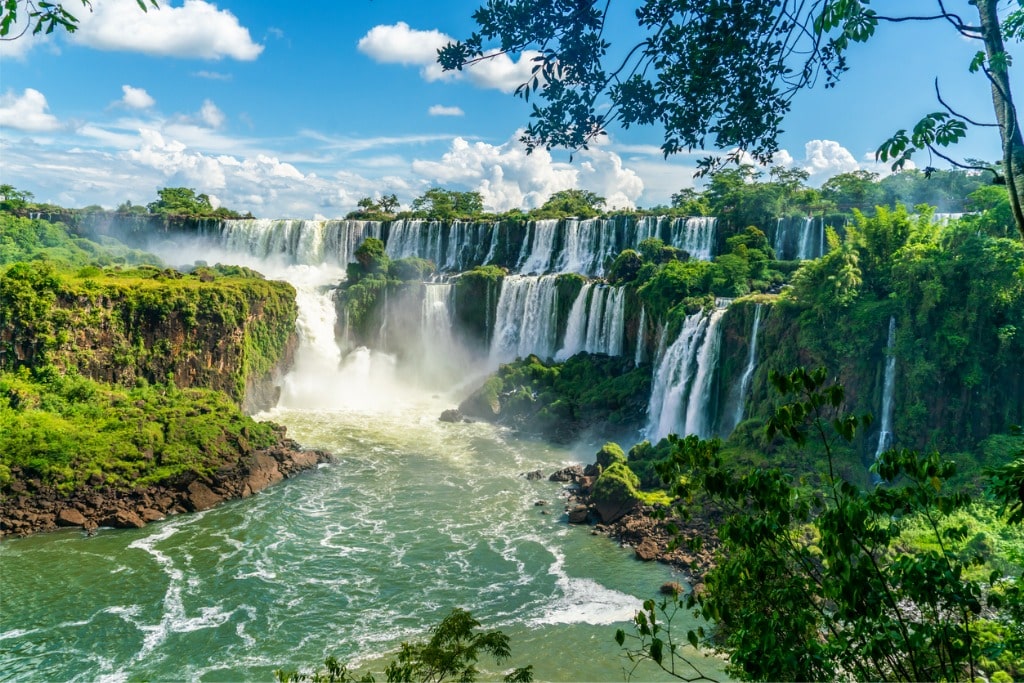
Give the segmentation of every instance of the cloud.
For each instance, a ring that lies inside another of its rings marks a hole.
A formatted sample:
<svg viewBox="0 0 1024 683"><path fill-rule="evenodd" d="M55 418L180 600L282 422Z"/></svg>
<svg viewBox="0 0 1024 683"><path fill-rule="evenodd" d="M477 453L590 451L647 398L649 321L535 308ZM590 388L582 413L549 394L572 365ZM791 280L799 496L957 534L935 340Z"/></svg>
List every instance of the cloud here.
<svg viewBox="0 0 1024 683"><path fill-rule="evenodd" d="M463 110L456 106L433 105L428 109L428 114L432 116L449 116L460 117L465 115Z"/></svg>
<svg viewBox="0 0 1024 683"><path fill-rule="evenodd" d="M356 44L359 50L379 63L395 63L405 65L429 65L436 61L437 51L448 43L453 42L452 38L437 30L424 31L413 29L403 21L393 25L376 25Z"/></svg>
<svg viewBox="0 0 1024 683"><path fill-rule="evenodd" d="M556 162L547 150L537 150L529 155L519 141L518 134L502 145L493 145L483 142L471 143L462 138L455 138L440 160L415 160L412 165L413 172L432 184L452 185L481 192L486 209L499 212L515 208L531 208L539 206L557 191L578 188L588 189L606 197L608 207L632 207L643 190L643 182L636 173L623 167L621 158L612 152L596 148L579 153L578 165Z"/></svg>
<svg viewBox="0 0 1024 683"><path fill-rule="evenodd" d="M530 51L523 52L517 62L496 50L488 52L489 58L468 66L461 71L443 72L437 61L437 51L455 39L437 30L424 31L412 28L403 21L393 25L377 25L358 41L357 48L376 62L421 67L420 74L427 81L464 79L479 87L511 92L530 78L534 58L541 53Z"/></svg>
<svg viewBox="0 0 1024 683"><path fill-rule="evenodd" d="M122 86L123 96L120 104L132 109L146 109L151 107L155 104L155 100L149 95L145 89L140 88L136 88L126 84Z"/></svg>
<svg viewBox="0 0 1024 683"><path fill-rule="evenodd" d="M205 70L201 70L192 74L193 76L209 80L225 81L229 81L233 78L231 74Z"/></svg>
<svg viewBox="0 0 1024 683"><path fill-rule="evenodd" d="M139 52L151 55L217 60L226 57L246 61L254 60L263 51L263 46L252 41L248 29L242 26L234 15L202 0L186 0L182 7L174 7L163 3L159 9L150 8L144 13L135 3L122 0L93 0L93 11L80 13L80 29L69 37L73 42L102 50L119 50Z"/></svg>
<svg viewBox="0 0 1024 683"><path fill-rule="evenodd" d="M810 140L805 145L805 161L799 165L810 174L808 183L813 186L818 186L835 175L859 170L861 167L854 156L838 142L829 140Z"/></svg>
<svg viewBox="0 0 1024 683"><path fill-rule="evenodd" d="M199 113L200 120L208 126L212 128L219 128L225 122L225 115L210 99L204 101Z"/></svg>
<svg viewBox="0 0 1024 683"><path fill-rule="evenodd" d="M26 88L20 97L11 92L0 96L0 127L7 127L22 131L35 132L45 132L57 130L61 125L57 118L48 112L48 106L45 96L37 90L30 88Z"/></svg>

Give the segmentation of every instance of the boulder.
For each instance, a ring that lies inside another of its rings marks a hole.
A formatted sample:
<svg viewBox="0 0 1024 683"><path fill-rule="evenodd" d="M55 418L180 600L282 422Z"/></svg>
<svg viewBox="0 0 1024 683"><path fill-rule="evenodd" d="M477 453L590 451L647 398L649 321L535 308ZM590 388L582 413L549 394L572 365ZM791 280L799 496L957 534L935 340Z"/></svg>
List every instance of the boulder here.
<svg viewBox="0 0 1024 683"><path fill-rule="evenodd" d="M660 593L667 595L677 596L683 593L684 591L683 587L677 582L665 582L660 588Z"/></svg>
<svg viewBox="0 0 1024 683"><path fill-rule="evenodd" d="M584 524L587 522L589 514L589 510L587 506L583 505L577 505L568 510L568 522L571 524Z"/></svg>
<svg viewBox="0 0 1024 683"><path fill-rule="evenodd" d="M215 493L205 484L197 480L188 485L183 503L186 508L191 511L199 511L208 509L222 502L223 498Z"/></svg>
<svg viewBox="0 0 1024 683"><path fill-rule="evenodd" d="M108 517L103 520L103 525L118 528L141 528L145 526L146 522L133 511L126 509L118 509L114 514Z"/></svg>
<svg viewBox="0 0 1024 683"><path fill-rule="evenodd" d="M249 473L242 486L243 497L258 492L277 482L281 481L284 477L280 470L277 460L265 453L258 453L252 457L252 463L249 469Z"/></svg>
<svg viewBox="0 0 1024 683"><path fill-rule="evenodd" d="M543 477L541 470L536 470L527 472L522 475L529 481L534 481L542 479Z"/></svg>
<svg viewBox="0 0 1024 683"><path fill-rule="evenodd" d="M56 521L59 526L84 526L87 520L81 512L73 508L63 508L57 515Z"/></svg>
<svg viewBox="0 0 1024 683"><path fill-rule="evenodd" d="M449 409L442 412L439 418L440 421L450 423L457 423L463 421L464 417L461 411L457 409Z"/></svg>
<svg viewBox="0 0 1024 683"><path fill-rule="evenodd" d="M554 473L549 476L549 481L565 483L574 482L578 482L583 476L583 467L577 464L562 469Z"/></svg>
<svg viewBox="0 0 1024 683"><path fill-rule="evenodd" d="M659 550L656 543L652 539L648 538L642 541L635 549L635 553L638 559L646 562L656 560L659 555Z"/></svg>

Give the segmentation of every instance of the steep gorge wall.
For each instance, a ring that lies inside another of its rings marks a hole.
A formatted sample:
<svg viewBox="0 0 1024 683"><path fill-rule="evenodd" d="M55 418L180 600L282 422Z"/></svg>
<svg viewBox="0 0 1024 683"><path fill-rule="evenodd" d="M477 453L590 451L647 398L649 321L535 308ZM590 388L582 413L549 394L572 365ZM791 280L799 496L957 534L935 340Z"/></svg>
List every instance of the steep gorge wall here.
<svg viewBox="0 0 1024 683"><path fill-rule="evenodd" d="M269 407L277 400L273 385L290 362L295 349L296 294L290 285L251 277L183 276L173 271L143 269L124 274L85 268L75 278L40 265L19 264L0 277L0 369L11 370L52 364L62 369L74 369L88 378L129 386L141 381L162 383L170 377L180 388L201 387L221 390L250 412Z"/></svg>

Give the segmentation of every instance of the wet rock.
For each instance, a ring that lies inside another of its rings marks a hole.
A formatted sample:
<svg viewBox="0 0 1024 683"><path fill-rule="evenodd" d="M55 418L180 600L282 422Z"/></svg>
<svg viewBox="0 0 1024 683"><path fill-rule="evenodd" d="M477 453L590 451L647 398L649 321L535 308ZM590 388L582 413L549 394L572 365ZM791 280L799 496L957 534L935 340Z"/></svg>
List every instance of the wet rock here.
<svg viewBox="0 0 1024 683"><path fill-rule="evenodd" d="M646 562L658 559L659 553L659 549L657 544L652 538L645 538L635 549L635 553L638 559Z"/></svg>
<svg viewBox="0 0 1024 683"><path fill-rule="evenodd" d="M576 483L584 477L582 465L572 465L556 472L549 476L549 481L565 483Z"/></svg>
<svg viewBox="0 0 1024 683"><path fill-rule="evenodd" d="M197 480L188 485L183 503L188 510L193 511L202 511L213 507L221 502L223 498L215 493L205 484Z"/></svg>
<svg viewBox="0 0 1024 683"><path fill-rule="evenodd" d="M584 505L577 505L568 510L568 522L571 524L584 524L587 522L589 514L589 508Z"/></svg>
<svg viewBox="0 0 1024 683"><path fill-rule="evenodd" d="M58 513L56 521L59 526L84 526L86 522L86 519L81 512L73 508L64 508ZM36 515L37 519L32 521L37 521L38 517Z"/></svg>
<svg viewBox="0 0 1024 683"><path fill-rule="evenodd" d="M547 505L547 501L541 500L537 500L534 504L534 506L543 506Z"/></svg>
<svg viewBox="0 0 1024 683"><path fill-rule="evenodd" d="M683 587L678 582L666 582L661 585L660 590L661 594L676 596L682 594L684 591Z"/></svg>
<svg viewBox="0 0 1024 683"><path fill-rule="evenodd" d="M439 418L440 421L450 423L457 423L464 420L464 414L458 409L447 409L442 412Z"/></svg>
<svg viewBox="0 0 1024 683"><path fill-rule="evenodd" d="M522 474L526 479L530 481L535 481L539 480L543 478L543 474L541 470L536 470Z"/></svg>

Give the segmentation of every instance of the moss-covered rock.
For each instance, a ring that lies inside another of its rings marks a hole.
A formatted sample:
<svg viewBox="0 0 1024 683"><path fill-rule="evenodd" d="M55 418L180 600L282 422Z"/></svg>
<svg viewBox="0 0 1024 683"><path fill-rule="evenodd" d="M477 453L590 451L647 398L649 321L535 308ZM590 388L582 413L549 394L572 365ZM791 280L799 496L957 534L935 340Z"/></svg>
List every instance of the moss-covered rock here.
<svg viewBox="0 0 1024 683"><path fill-rule="evenodd" d="M639 490L640 486L640 481L623 460L613 463L600 474L591 491L591 500L599 514L603 523L612 523L633 510L642 504L642 496Z"/></svg>
<svg viewBox="0 0 1024 683"><path fill-rule="evenodd" d="M223 391L240 404L260 380L272 376L294 349L294 327L297 313L294 290L288 283L268 281L257 275L221 276L209 269L197 275L149 266L130 269L88 267L72 273L46 261L13 264L0 274L0 369L40 368L51 364L93 379L132 387L139 382L161 383L170 378L181 388L202 387Z"/></svg>
<svg viewBox="0 0 1024 683"><path fill-rule="evenodd" d="M625 453L617 443L607 441L595 455L595 463L602 468L602 471L607 469L612 465L616 463L626 463L626 458Z"/></svg>

